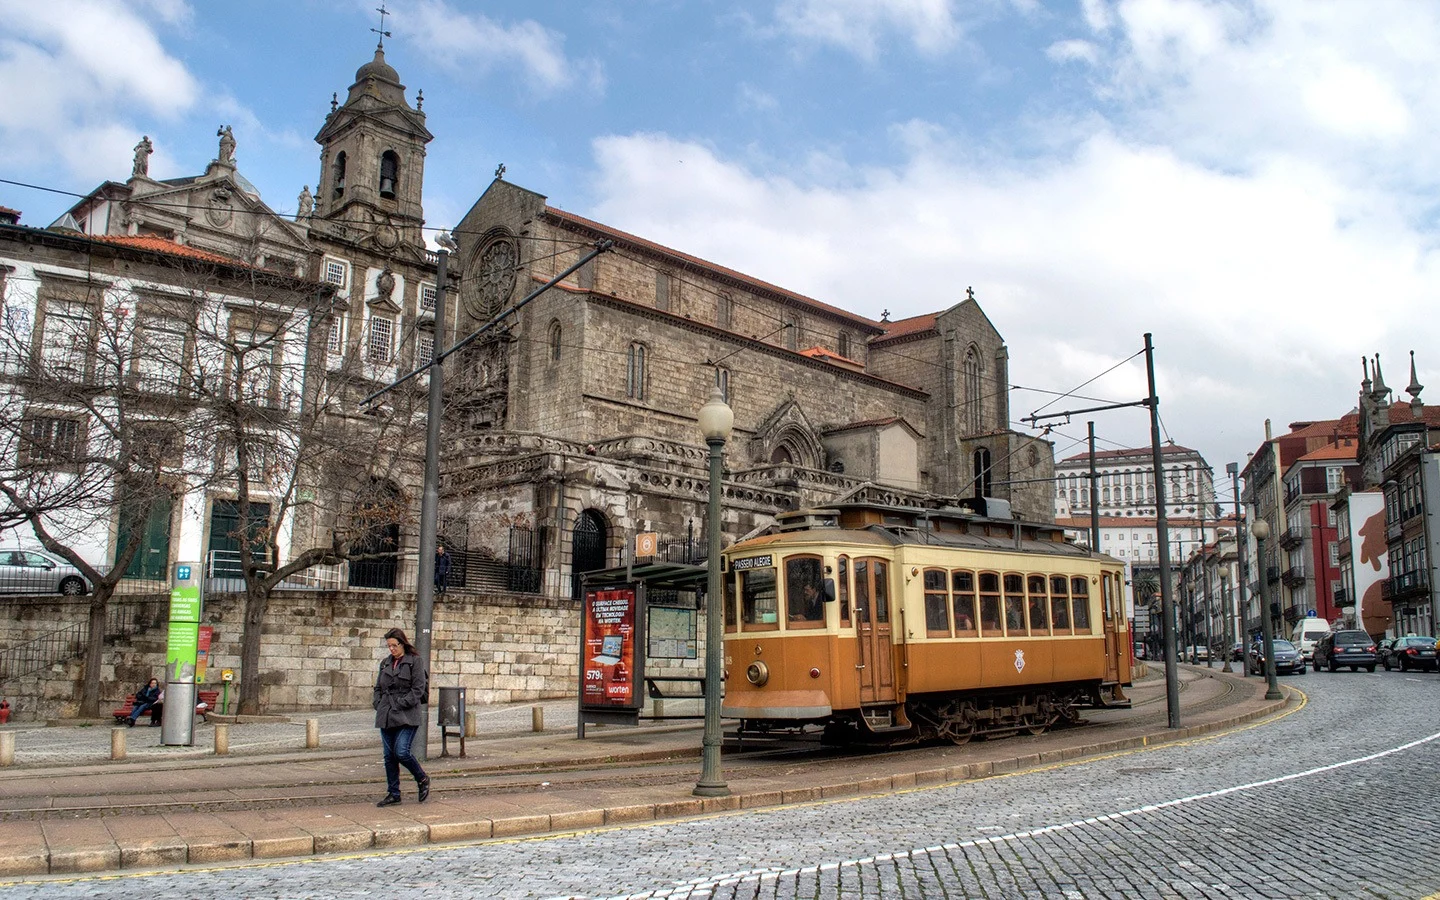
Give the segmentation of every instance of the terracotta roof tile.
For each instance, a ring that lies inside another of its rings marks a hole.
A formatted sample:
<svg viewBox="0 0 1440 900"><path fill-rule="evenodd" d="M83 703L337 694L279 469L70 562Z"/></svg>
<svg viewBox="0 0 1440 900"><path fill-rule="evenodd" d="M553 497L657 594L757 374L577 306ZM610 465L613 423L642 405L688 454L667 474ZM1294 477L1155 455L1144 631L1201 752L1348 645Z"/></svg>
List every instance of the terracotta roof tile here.
<svg viewBox="0 0 1440 900"><path fill-rule="evenodd" d="M160 253L168 255L214 263L250 267L247 263L234 258L182 244L160 237L144 235L90 235L93 240L107 243Z"/></svg>
<svg viewBox="0 0 1440 900"><path fill-rule="evenodd" d="M882 322L881 325L887 329L884 334L873 339L871 343L876 344L920 333L925 331L934 329L938 320L938 313L928 313L892 322Z"/></svg>

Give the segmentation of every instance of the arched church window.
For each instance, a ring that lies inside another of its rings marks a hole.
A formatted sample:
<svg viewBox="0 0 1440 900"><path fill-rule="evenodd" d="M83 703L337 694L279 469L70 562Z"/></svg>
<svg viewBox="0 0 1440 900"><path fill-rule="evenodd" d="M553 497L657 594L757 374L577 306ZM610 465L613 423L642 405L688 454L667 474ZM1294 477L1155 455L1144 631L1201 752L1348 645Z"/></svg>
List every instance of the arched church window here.
<svg viewBox="0 0 1440 900"><path fill-rule="evenodd" d="M839 355L847 359L852 358L850 357L851 349L851 337L849 333L845 331L839 332L837 351Z"/></svg>
<svg viewBox="0 0 1440 900"><path fill-rule="evenodd" d="M640 400L645 400L646 370L646 349L644 345L639 343L632 343L629 348L627 358L626 396L631 399Z"/></svg>
<svg viewBox="0 0 1440 900"><path fill-rule="evenodd" d="M990 496L993 485L991 454L988 448L983 447L974 451L972 459L973 463L973 483L976 496Z"/></svg>
<svg viewBox="0 0 1440 900"><path fill-rule="evenodd" d="M720 366L716 368L716 384L719 388L723 399L726 403L730 403L730 373L727 367Z"/></svg>
<svg viewBox="0 0 1440 900"><path fill-rule="evenodd" d="M332 167L332 194L334 199L338 200L344 195L347 159L345 151L341 151L337 154Z"/></svg>
<svg viewBox="0 0 1440 900"><path fill-rule="evenodd" d="M790 464L794 461L788 448L783 445L779 445L773 450L771 456L771 463L777 465Z"/></svg>
<svg viewBox="0 0 1440 900"><path fill-rule="evenodd" d="M967 432L973 434L978 433L981 429L981 417L980 368L979 355L976 347L972 345L968 348L963 363L964 403L964 419Z"/></svg>
<svg viewBox="0 0 1440 900"><path fill-rule="evenodd" d="M395 199L398 187L399 156L392 150L387 150L381 155L380 166L379 193L382 198Z"/></svg>
<svg viewBox="0 0 1440 900"><path fill-rule="evenodd" d="M557 361L561 358L562 340L562 328L559 322L558 321L550 323L549 336L550 357L552 361Z"/></svg>
<svg viewBox="0 0 1440 900"><path fill-rule="evenodd" d="M717 305L717 311L716 322L717 326L723 329L730 329L732 324L732 313L733 301L730 295L725 293L718 294Z"/></svg>

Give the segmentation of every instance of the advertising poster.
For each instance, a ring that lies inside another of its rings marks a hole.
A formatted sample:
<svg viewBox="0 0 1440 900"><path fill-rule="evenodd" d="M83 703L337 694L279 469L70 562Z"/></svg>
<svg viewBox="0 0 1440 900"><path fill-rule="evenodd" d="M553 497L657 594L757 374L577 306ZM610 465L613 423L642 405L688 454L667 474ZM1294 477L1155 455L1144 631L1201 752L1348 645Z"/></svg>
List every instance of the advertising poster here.
<svg viewBox="0 0 1440 900"><path fill-rule="evenodd" d="M1393 618L1390 604L1382 598L1382 584L1389 576L1383 492L1375 491L1351 493L1349 500L1351 535L1352 570L1355 594L1355 615L1357 627L1372 634L1384 633L1390 626Z"/></svg>
<svg viewBox="0 0 1440 900"><path fill-rule="evenodd" d="M638 593L634 584L614 588L586 590L584 603L581 672L581 706L596 708L637 709L644 703L639 687L642 662L637 656L637 624L640 614Z"/></svg>
<svg viewBox="0 0 1440 900"><path fill-rule="evenodd" d="M196 683L204 683L207 668L208 656L213 639L213 626L200 626L198 631L196 661Z"/></svg>

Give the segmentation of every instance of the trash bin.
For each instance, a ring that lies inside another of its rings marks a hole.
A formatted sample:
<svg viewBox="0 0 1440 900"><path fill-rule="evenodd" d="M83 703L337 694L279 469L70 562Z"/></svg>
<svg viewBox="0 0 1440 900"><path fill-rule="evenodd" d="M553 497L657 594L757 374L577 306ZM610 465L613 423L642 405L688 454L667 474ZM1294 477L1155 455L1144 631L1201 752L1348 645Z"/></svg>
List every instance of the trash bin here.
<svg viewBox="0 0 1440 900"><path fill-rule="evenodd" d="M465 748L466 688L459 686L442 686L438 688L439 694L438 718L442 739L442 757L448 756L448 746L449 728L454 727L460 743L459 756L465 757Z"/></svg>

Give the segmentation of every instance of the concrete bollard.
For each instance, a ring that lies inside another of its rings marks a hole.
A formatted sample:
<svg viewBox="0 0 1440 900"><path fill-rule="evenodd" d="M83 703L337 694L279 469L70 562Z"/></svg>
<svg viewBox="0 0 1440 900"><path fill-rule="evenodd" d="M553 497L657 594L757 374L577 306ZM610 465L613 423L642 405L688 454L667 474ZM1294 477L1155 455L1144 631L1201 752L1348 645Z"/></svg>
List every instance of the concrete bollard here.
<svg viewBox="0 0 1440 900"><path fill-rule="evenodd" d="M229 725L216 723L214 730L214 751L216 755L228 755L229 751Z"/></svg>
<svg viewBox="0 0 1440 900"><path fill-rule="evenodd" d="M534 706L532 709L532 730L535 732L542 732L544 729L544 708L541 706Z"/></svg>
<svg viewBox="0 0 1440 900"><path fill-rule="evenodd" d="M11 732L0 733L0 767L7 767L14 764L15 746L15 734Z"/></svg>
<svg viewBox="0 0 1440 900"><path fill-rule="evenodd" d="M126 758L126 740L127 730L124 728L112 728L111 743L111 751L110 758L113 760L122 760Z"/></svg>
<svg viewBox="0 0 1440 900"><path fill-rule="evenodd" d="M477 717L475 712L467 712L465 722L465 738L475 738L477 734Z"/></svg>
<svg viewBox="0 0 1440 900"><path fill-rule="evenodd" d="M319 721L315 718L308 718L306 721L306 741L305 745L307 749L316 749L320 746Z"/></svg>

